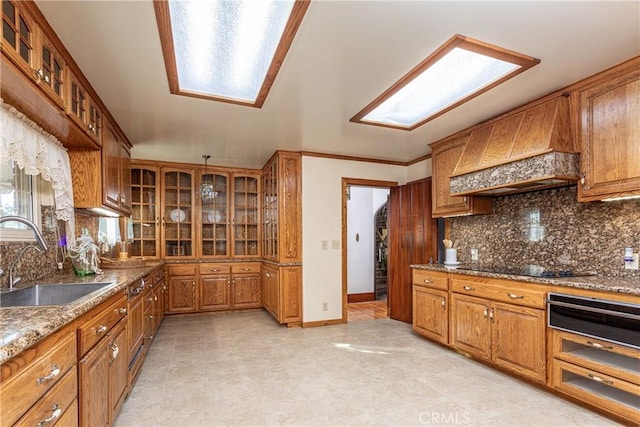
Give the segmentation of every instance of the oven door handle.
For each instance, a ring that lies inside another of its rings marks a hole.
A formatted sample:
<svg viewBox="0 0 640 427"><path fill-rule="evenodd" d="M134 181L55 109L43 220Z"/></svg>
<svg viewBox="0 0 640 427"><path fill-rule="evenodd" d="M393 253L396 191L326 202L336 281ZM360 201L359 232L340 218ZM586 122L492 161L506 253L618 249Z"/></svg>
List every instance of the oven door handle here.
<svg viewBox="0 0 640 427"><path fill-rule="evenodd" d="M625 318L640 321L640 315L633 315L635 314L621 312L582 305L558 301L547 299L546 301L549 307L552 306L557 306L571 308L591 312Z"/></svg>

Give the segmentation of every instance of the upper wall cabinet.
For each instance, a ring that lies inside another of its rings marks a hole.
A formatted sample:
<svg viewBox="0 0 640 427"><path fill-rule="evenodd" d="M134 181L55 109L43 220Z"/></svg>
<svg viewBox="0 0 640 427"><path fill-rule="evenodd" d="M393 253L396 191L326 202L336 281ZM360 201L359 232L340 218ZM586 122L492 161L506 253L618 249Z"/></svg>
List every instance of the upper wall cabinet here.
<svg viewBox="0 0 640 427"><path fill-rule="evenodd" d="M579 131L581 146L581 179L578 194L578 201L589 201L631 196L640 196L640 56L594 77L593 83L589 83L575 95L578 105Z"/></svg>
<svg viewBox="0 0 640 427"><path fill-rule="evenodd" d="M99 150L102 143L102 121L107 118L113 122L116 128L115 122L81 71L33 1L3 0L2 57L1 97L8 104L16 108L62 142L64 146L70 150Z"/></svg>
<svg viewBox="0 0 640 427"><path fill-rule="evenodd" d="M462 154L469 135L465 135L460 137L436 142L429 145L432 149L432 216L435 218L463 215L484 214L490 213L492 209L492 200L485 198L478 198L470 196L451 196L450 187L450 178Z"/></svg>
<svg viewBox="0 0 640 427"><path fill-rule="evenodd" d="M105 122L103 130L103 144L100 151L68 151L71 165L74 200L75 208L107 208L117 213L127 216L131 215L131 168L130 145L123 135L117 131L109 122Z"/></svg>

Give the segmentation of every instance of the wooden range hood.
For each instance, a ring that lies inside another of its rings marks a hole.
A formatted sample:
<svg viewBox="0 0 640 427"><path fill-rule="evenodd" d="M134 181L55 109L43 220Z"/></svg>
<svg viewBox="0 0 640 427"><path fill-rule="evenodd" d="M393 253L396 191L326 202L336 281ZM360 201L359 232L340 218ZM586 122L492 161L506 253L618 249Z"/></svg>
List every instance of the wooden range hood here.
<svg viewBox="0 0 640 427"><path fill-rule="evenodd" d="M520 109L491 121L469 133L465 147L451 177L450 189L452 195L470 195L491 196L517 193L573 184L579 179L579 156L573 141L569 117L569 101L567 96L559 95L540 102L526 109Z"/></svg>

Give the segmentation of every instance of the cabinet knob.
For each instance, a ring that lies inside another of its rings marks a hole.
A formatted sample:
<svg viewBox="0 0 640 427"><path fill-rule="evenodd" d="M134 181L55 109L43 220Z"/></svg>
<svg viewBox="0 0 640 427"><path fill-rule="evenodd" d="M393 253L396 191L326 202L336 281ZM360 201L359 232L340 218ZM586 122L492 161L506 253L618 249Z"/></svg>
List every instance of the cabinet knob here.
<svg viewBox="0 0 640 427"><path fill-rule="evenodd" d="M112 362L116 359L119 353L119 347L116 343L112 343L110 347L112 352Z"/></svg>
<svg viewBox="0 0 640 427"><path fill-rule="evenodd" d="M101 325L100 327L96 329L95 333L98 334L99 334L103 333L107 331L107 326L105 325Z"/></svg>
<svg viewBox="0 0 640 427"><path fill-rule="evenodd" d="M441 303L442 307L445 308L446 308L446 298L443 298L443 299Z"/></svg>
<svg viewBox="0 0 640 427"><path fill-rule="evenodd" d="M267 278L271 278L271 274L269 273L265 273L265 274Z"/></svg>
<svg viewBox="0 0 640 427"><path fill-rule="evenodd" d="M584 172L581 176L580 181L581 185L583 185L584 186L586 182L586 175Z"/></svg>
<svg viewBox="0 0 640 427"><path fill-rule="evenodd" d="M489 318L490 316L491 321L494 321L494 308L491 308L489 314Z"/></svg>
<svg viewBox="0 0 640 427"><path fill-rule="evenodd" d="M488 307L485 307L483 313L484 317L487 318L488 314Z"/></svg>
<svg viewBox="0 0 640 427"><path fill-rule="evenodd" d="M613 381L604 379L600 377L590 373L588 373L589 378L597 382L599 382L610 385L613 385Z"/></svg>
<svg viewBox="0 0 640 427"><path fill-rule="evenodd" d="M509 298L514 299L523 299L524 297L523 295L519 295L510 293L508 293Z"/></svg>
<svg viewBox="0 0 640 427"><path fill-rule="evenodd" d="M432 284L433 282L433 281L426 279L424 279L424 283L428 284Z"/></svg>
<svg viewBox="0 0 640 427"><path fill-rule="evenodd" d="M117 310L118 314L124 315L127 314L127 309L123 307L118 309Z"/></svg>
<svg viewBox="0 0 640 427"><path fill-rule="evenodd" d="M463 286L463 289L469 291L474 291L475 289L475 287L467 286Z"/></svg>

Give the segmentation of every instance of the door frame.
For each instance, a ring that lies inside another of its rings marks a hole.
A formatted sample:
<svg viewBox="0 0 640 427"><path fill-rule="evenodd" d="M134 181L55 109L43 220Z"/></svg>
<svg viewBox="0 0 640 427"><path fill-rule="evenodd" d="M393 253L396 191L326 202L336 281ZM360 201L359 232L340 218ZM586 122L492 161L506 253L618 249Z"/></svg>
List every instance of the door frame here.
<svg viewBox="0 0 640 427"><path fill-rule="evenodd" d="M375 188L389 188L398 186L398 181L392 181L374 180L342 177L342 182L342 234L341 238L342 258L342 323L347 323L348 319L348 299L347 282L348 276L347 231L347 212L348 190L349 186L355 186Z"/></svg>

